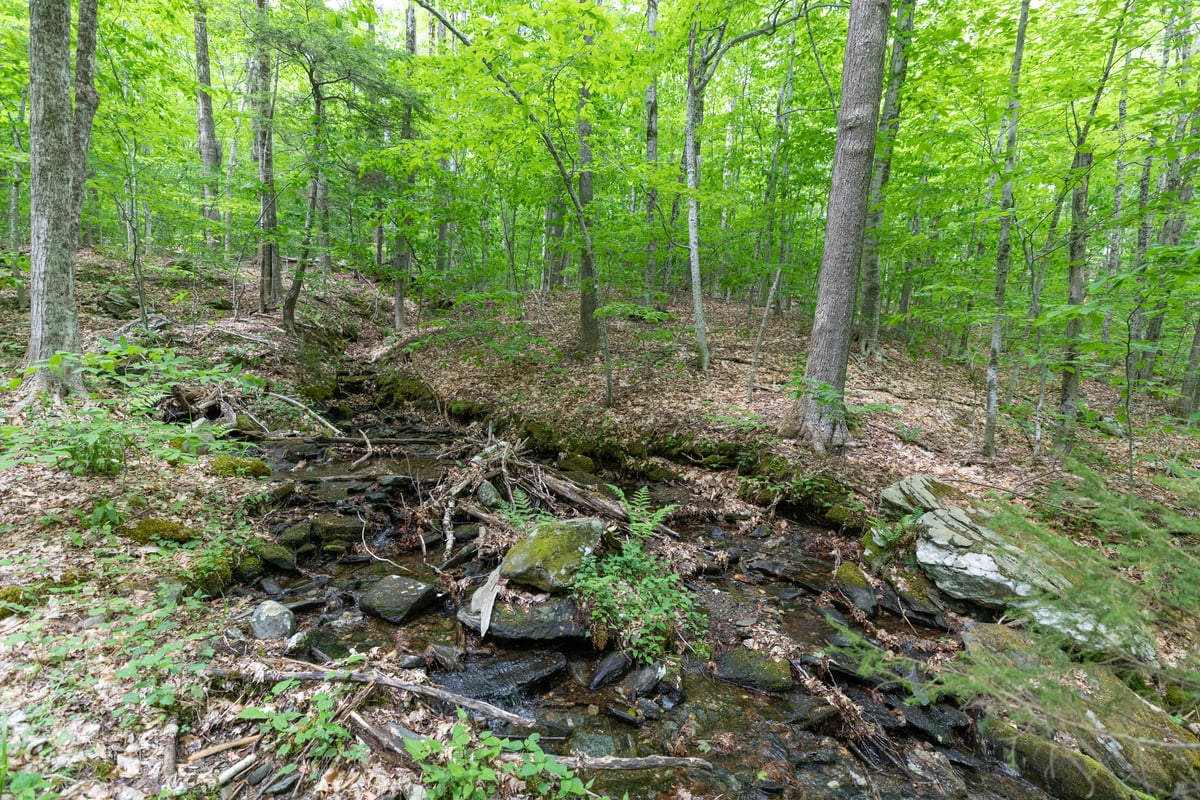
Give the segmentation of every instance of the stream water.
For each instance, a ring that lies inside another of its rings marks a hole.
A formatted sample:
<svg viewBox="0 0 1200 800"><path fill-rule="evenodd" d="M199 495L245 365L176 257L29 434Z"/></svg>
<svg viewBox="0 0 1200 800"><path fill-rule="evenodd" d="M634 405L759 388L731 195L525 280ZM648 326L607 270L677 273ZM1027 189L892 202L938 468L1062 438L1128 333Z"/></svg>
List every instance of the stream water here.
<svg viewBox="0 0 1200 800"><path fill-rule="evenodd" d="M457 602L445 592L434 607L397 626L365 614L356 605L361 594L384 574L395 574L435 584L439 574L422 559L413 512L454 463L438 455L457 445L450 430L429 428L395 417L363 429L368 437L406 442L383 448L350 471L359 454L340 457L334 447L320 441L263 444L261 452L279 479L296 481L297 490L272 529L281 538L298 521L313 517L362 529L362 542L322 549L318 543L299 547L302 575L272 575L251 587L289 604L310 632L308 655L336 658L378 647L407 654L410 665L428 669L431 682L535 717L547 751L602 756L688 755L708 760L714 768L592 772L595 792L634 798L804 798L819 799L943 797L1018 800L1049 797L973 749L967 717L952 705L917 705L905 691L905 681L863 682L829 650L842 636L830 621L846 622L839 609L820 603L818 591L830 580L832 564L797 554L824 533L795 522L788 536L739 537L710 521L682 531L686 537L710 550L733 553L737 568L707 571L688 581L709 613L718 652L766 630L797 645L808 656L793 665L797 671L811 670L854 702L878 735L868 742L848 738L838 711L800 686L768 693L717 679L715 662L687 658L669 674L634 670L614 684L595 690L589 688L603 657L586 640L506 641L460 631ZM901 629L911 638L935 640L946 632L880 613L879 627ZM446 571L457 579L481 581L491 567L469 558ZM426 527L428 561L443 564L443 544L431 538ZM463 526L451 556L473 545L470 525ZM501 734L523 736L526 731L500 729Z"/></svg>

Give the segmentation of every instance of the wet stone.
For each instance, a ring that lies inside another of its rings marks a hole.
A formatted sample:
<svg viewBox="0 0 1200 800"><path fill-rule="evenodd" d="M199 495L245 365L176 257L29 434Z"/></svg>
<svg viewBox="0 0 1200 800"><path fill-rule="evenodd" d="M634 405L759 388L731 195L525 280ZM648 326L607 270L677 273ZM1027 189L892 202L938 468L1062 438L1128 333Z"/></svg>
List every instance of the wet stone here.
<svg viewBox="0 0 1200 800"><path fill-rule="evenodd" d="M437 596L437 590L435 586L400 576L393 575L382 578L359 598L359 606L363 611L395 624L403 622L411 616L433 604Z"/></svg>
<svg viewBox="0 0 1200 800"><path fill-rule="evenodd" d="M771 692L781 692L790 690L794 684L790 666L787 661L777 661L764 653L743 648L734 648L719 655L715 660L714 675L722 680L748 688Z"/></svg>
<svg viewBox="0 0 1200 800"><path fill-rule="evenodd" d="M468 664L465 670L458 672L439 673L433 677L447 690L479 699L504 698L511 697L563 670L566 665L566 659L561 653L544 651L517 655L503 656L492 659L474 661Z"/></svg>
<svg viewBox="0 0 1200 800"><path fill-rule="evenodd" d="M267 600L257 606L251 616L250 621L251 629L256 638L264 640L271 639L284 639L292 635L296 624L294 614L288 609L276 601Z"/></svg>
<svg viewBox="0 0 1200 800"><path fill-rule="evenodd" d="M589 684L589 689L593 691L618 681L629 671L633 661L625 654L618 651L613 651L604 656L600 661Z"/></svg>
<svg viewBox="0 0 1200 800"><path fill-rule="evenodd" d="M543 641L561 639L586 639L590 635L574 601L564 597L560 598L550 598L543 602L528 608L516 607L506 603L499 603L493 609L488 635L503 639ZM471 613L469 605L464 605L457 614L458 620L476 632L480 631L480 616Z"/></svg>

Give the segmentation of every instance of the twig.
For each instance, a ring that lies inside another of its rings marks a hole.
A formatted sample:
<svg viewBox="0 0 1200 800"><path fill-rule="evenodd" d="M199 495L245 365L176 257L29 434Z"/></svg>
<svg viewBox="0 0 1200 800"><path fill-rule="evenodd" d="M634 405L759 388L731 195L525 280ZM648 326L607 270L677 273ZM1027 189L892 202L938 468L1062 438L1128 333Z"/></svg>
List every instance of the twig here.
<svg viewBox="0 0 1200 800"><path fill-rule="evenodd" d="M177 738L179 727L177 722L172 721L164 728L165 741L163 752L163 760L161 774L161 779L165 781L175 776L177 767Z"/></svg>
<svg viewBox="0 0 1200 800"><path fill-rule="evenodd" d="M370 458L373 453L373 448L372 444L364 432L360 428L359 432L367 446L366 453L350 465L348 471L352 472L359 466Z"/></svg>
<svg viewBox="0 0 1200 800"><path fill-rule="evenodd" d="M580 770L636 770L667 767L665 768L679 767L712 770L712 764L706 760L694 757L651 756L630 758L612 757L593 757L579 754L568 756L559 756L555 757L558 762L571 769ZM520 758L519 754L509 754L510 758Z"/></svg>
<svg viewBox="0 0 1200 800"><path fill-rule="evenodd" d="M370 722L356 711L351 711L347 718L350 723L357 728L360 736L368 742L372 749L397 756L402 760L408 762L412 761L401 740L389 731Z"/></svg>
<svg viewBox="0 0 1200 800"><path fill-rule="evenodd" d="M273 392L267 391L265 394L290 404L306 412L328 428L339 437L343 435L342 431L322 417L310 408L292 398Z"/></svg>
<svg viewBox="0 0 1200 800"><path fill-rule="evenodd" d="M220 773L217 779L218 786L226 786L248 769L256 762L258 757L256 753L251 753L225 770Z"/></svg>
<svg viewBox="0 0 1200 800"><path fill-rule="evenodd" d="M214 677L255 682L294 680L369 683L373 681L383 686L448 702L522 727L532 727L537 723L534 719L510 712L486 702L454 693L440 688L410 683L376 673L349 672L342 670L298 672L266 671L260 674L244 673L239 671L219 668L208 668L204 674Z"/></svg>
<svg viewBox="0 0 1200 800"><path fill-rule="evenodd" d="M238 739L222 743L205 748L189 756L187 760L189 764L194 763L205 758L233 749L256 743L261 738L261 734L255 734Z"/></svg>

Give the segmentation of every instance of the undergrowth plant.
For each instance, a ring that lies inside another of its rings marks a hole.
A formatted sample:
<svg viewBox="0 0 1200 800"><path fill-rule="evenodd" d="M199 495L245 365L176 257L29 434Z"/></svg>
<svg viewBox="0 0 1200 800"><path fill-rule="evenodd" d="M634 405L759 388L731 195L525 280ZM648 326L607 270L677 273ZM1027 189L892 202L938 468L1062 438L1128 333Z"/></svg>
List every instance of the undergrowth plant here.
<svg viewBox="0 0 1200 800"><path fill-rule="evenodd" d="M105 349L79 357L59 352L45 363L30 368L29 373L43 366L53 370L77 363L91 392L85 406L35 409L24 425L4 424L0 428L6 446L0 452L0 471L19 464L38 463L75 474L114 475L122 471L131 453L141 453L171 464L190 461L206 448L231 448L236 445L216 439L191 427L163 423L149 416L156 406L178 384L253 383L257 380L224 363L210 368L200 367L164 348L148 348L123 342L117 344L105 343ZM15 390L22 380L18 377L8 388Z"/></svg>
<svg viewBox="0 0 1200 800"><path fill-rule="evenodd" d="M404 739L405 747L421 769L428 800L486 800L509 795L513 782L523 787L528 796L553 800L589 796L592 782L584 783L551 755L545 753L539 743L539 734L535 733L523 740L501 739L487 729L474 734L465 723L466 715L460 710L458 723L454 724L449 741L445 743L434 739Z"/></svg>
<svg viewBox="0 0 1200 800"><path fill-rule="evenodd" d="M675 506L653 510L647 489L643 486L629 499L616 487L611 487L623 501L629 518L630 536L622 542L620 551L599 557L594 554L586 555L576 575L572 592L590 614L592 636L595 646L602 649L611 642L638 663L651 663L664 657L675 643L686 644L690 638L702 638L706 628L706 620L679 576L661 559L646 550L645 543Z"/></svg>

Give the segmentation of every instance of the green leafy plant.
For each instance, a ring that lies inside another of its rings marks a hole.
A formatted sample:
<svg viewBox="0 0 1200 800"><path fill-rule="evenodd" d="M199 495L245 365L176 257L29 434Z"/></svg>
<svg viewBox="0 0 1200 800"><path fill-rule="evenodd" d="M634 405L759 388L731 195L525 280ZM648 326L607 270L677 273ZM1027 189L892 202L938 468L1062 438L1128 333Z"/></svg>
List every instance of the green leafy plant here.
<svg viewBox="0 0 1200 800"><path fill-rule="evenodd" d="M505 775L522 783L533 797L557 799L588 796L591 782L585 784L551 755L545 753L539 743L539 734L535 733L523 740L505 740L486 730L475 734L465 723L466 715L460 710L458 723L453 726L449 743L431 739L405 739L405 747L421 769L428 800L488 800L501 795L501 778ZM510 760L503 758L507 754L513 754Z"/></svg>
<svg viewBox="0 0 1200 800"><path fill-rule="evenodd" d="M522 530L538 523L553 520L553 516L534 506L527 494L519 488L514 488L512 494L512 502L504 505L500 510L501 515L516 529Z"/></svg>
<svg viewBox="0 0 1200 800"><path fill-rule="evenodd" d="M349 730L337 721L338 697L345 692L345 687L322 690L313 695L306 713L294 708L282 709L277 707L287 693L299 685L296 680L289 679L275 684L269 695L269 702L263 706L253 706L242 709L238 718L259 721L261 733L272 738L274 750L282 757L301 751L318 760L342 759L349 761L364 761L368 754L367 746L355 741Z"/></svg>
<svg viewBox="0 0 1200 800"><path fill-rule="evenodd" d="M620 551L599 558L593 553L585 557L576 575L573 592L590 615L593 643L601 649L612 642L639 663L651 663L664 657L673 643L686 644L688 637L701 638L706 628L705 617L676 573L663 561L645 549L645 543L674 507L670 505L653 511L648 491L643 486L628 500L617 487L612 487L623 500L630 522L630 537L622 543Z"/></svg>

